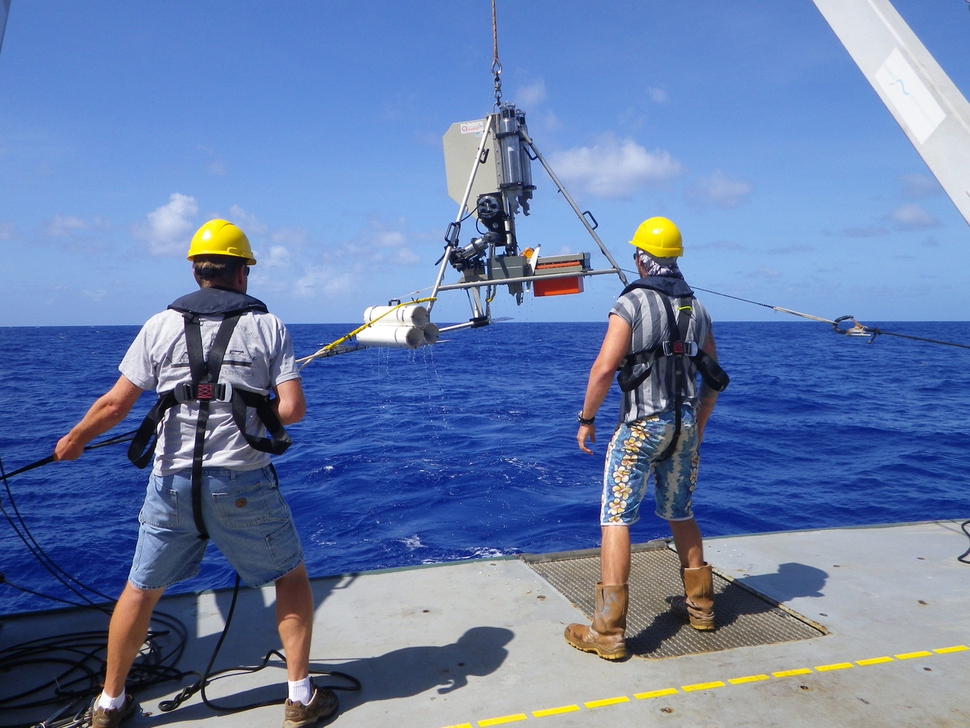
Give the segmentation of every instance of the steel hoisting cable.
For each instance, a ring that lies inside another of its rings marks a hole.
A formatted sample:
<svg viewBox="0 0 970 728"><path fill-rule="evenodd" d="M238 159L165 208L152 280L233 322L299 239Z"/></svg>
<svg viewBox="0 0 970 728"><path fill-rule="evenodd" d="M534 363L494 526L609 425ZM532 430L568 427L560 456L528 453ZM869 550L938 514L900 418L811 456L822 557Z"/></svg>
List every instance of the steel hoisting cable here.
<svg viewBox="0 0 970 728"><path fill-rule="evenodd" d="M836 333L848 335L869 336L871 344L878 335L891 336L930 343L966 349L970 349L970 345L927 338L887 331L877 327L861 324L850 316L842 316L833 320L755 301L699 287L693 286L696 290L768 308L778 312L785 313L820 322L831 324ZM854 324L851 329L840 328L839 324L844 321L850 321Z"/></svg>
<svg viewBox="0 0 970 728"><path fill-rule="evenodd" d="M496 108L500 105L502 96L501 83L502 64L499 59L497 31L496 0L492 0L491 4L492 14L493 50L493 60L491 68L493 75L496 102L495 103Z"/></svg>

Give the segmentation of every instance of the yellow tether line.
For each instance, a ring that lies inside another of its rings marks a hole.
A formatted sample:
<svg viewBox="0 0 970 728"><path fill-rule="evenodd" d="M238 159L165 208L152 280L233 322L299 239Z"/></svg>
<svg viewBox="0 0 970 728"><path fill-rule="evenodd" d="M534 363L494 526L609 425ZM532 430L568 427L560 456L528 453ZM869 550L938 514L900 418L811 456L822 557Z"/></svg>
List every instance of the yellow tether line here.
<svg viewBox="0 0 970 728"><path fill-rule="evenodd" d="M346 335L323 347L313 354L296 360L296 363L301 364L301 371L309 362L322 357L328 352L355 336L362 331L399 308L422 303L435 301L437 297L427 297L419 299L400 303L395 306L371 321L364 324Z"/></svg>

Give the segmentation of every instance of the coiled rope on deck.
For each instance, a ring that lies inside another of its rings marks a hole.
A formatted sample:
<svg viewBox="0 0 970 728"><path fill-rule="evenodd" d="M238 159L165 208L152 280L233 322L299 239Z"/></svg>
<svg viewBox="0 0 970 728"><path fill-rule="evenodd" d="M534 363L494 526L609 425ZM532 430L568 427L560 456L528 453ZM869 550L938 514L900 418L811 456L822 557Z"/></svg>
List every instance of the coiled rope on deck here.
<svg viewBox="0 0 970 728"><path fill-rule="evenodd" d="M25 724L23 728L83 728L90 726L92 699L100 693L105 668L108 630L92 630L36 639L0 649L0 673L14 675L43 666L56 666L58 673L37 683L19 684L16 692L0 696L0 714L54 706L55 712L39 724ZM235 713L282 702L280 698L238 706L217 705L207 698L205 688L216 680L259 671L267 667L274 656L285 666L286 657L275 649L267 653L260 664L254 667L237 667L213 671L213 665L231 625L241 582L237 573L230 607L222 632L204 672L183 672L176 667L184 653L189 636L187 628L177 617L156 609L151 616L151 626L126 681L126 691L134 695L154 685L193 676L197 679L173 698L160 704L162 712L174 710L198 691L203 703L218 713ZM12 513L0 502L0 512L37 562L81 601L74 601L40 593L12 583L0 571L0 583L32 595L72 606L94 608L109 617L115 600L72 576L50 557L30 531L10 489L9 478L56 461L52 455L7 473L0 457L0 475ZM316 686L343 691L360 691L361 681L346 673L310 666L310 674L337 679L338 684ZM86 451L133 440L134 430L85 446ZM81 590L86 590L106 603L96 603Z"/></svg>

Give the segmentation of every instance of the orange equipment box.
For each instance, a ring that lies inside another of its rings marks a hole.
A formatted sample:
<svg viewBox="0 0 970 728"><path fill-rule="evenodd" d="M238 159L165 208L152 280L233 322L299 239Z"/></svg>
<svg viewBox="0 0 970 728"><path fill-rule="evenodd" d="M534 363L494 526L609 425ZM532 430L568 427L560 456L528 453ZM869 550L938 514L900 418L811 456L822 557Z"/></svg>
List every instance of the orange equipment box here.
<svg viewBox="0 0 970 728"><path fill-rule="evenodd" d="M548 280L533 280L533 292L535 297L576 294L584 292L583 278L579 276L571 277L552 278ZM556 262L540 262L536 265L535 276L552 275L572 269L578 272L584 269L578 261Z"/></svg>

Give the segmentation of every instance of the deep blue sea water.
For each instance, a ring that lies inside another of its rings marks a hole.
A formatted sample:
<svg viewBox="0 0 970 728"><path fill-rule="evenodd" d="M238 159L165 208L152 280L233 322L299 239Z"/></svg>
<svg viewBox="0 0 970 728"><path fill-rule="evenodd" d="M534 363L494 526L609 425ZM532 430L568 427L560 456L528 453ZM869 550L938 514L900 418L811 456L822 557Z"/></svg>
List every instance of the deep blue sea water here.
<svg viewBox="0 0 970 728"><path fill-rule="evenodd" d="M305 421L289 428L296 444L275 462L301 534L312 576L524 552L549 552L598 546L597 512L602 459L617 409L616 388L598 416L599 438L592 457L577 450L575 414L581 406L587 373L605 331L605 323L507 323L451 334L449 341L418 351L364 350L312 363L303 373L309 408ZM720 399L704 441L695 509L705 536L970 517L970 386L970 351L890 337L867 340L834 335L825 324L801 322L727 323L716 324L719 355L733 382ZM16 507L38 543L66 572L110 595L120 594L133 550L146 477L125 460L125 444L89 451L78 462L51 464L9 479L0 501L9 516ZM118 377L116 366L138 327L0 328L0 457L7 473L49 455L55 442ZM9 583L66 599L69 593L41 568L6 520L0 520L0 568ZM970 344L970 323L877 323L883 330ZM308 354L354 328L348 325L295 325L291 327L298 356ZM210 549L200 575L171 591L231 586L234 575L220 555ZM5 585L0 586L0 615L60 605ZM637 542L667 535L666 524L647 512L632 533ZM146 394L117 433L135 428L155 397Z"/></svg>

